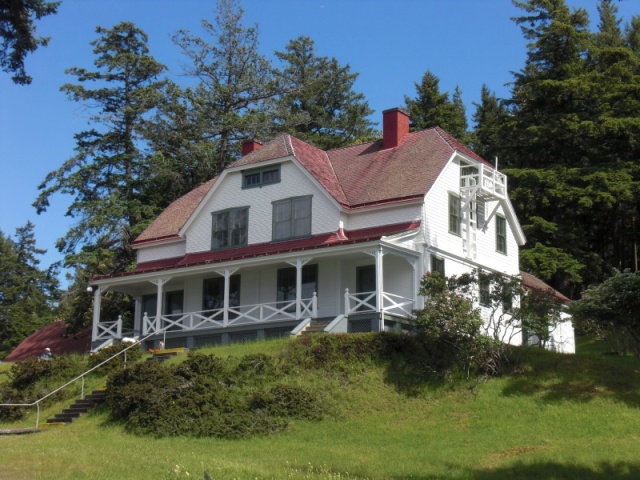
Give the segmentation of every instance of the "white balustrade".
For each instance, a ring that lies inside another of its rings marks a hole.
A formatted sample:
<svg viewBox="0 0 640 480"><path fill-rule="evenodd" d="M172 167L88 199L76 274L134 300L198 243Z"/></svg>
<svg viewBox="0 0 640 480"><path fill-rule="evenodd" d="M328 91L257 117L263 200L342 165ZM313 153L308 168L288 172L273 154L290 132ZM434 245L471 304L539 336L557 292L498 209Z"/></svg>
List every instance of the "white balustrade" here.
<svg viewBox="0 0 640 480"><path fill-rule="evenodd" d="M142 324L142 331L144 335L165 329L169 331L192 331L250 324L258 324L272 321L287 320L298 320L296 313L296 300L249 305L242 305L229 308L227 318L224 318L224 309L218 309L180 314L164 315L150 317L145 313ZM300 318L308 317L317 318L317 296L314 292L313 298L301 300Z"/></svg>
<svg viewBox="0 0 640 480"><path fill-rule="evenodd" d="M109 322L102 322L98 324L97 337L93 340L104 340L112 338L122 338L122 317L119 315L118 320Z"/></svg>
<svg viewBox="0 0 640 480"><path fill-rule="evenodd" d="M349 289L345 289L345 297L346 315L353 313L372 312L376 312L376 292L361 292L350 294ZM383 313L393 314L406 317L411 316L414 306L414 300L387 292L383 292Z"/></svg>

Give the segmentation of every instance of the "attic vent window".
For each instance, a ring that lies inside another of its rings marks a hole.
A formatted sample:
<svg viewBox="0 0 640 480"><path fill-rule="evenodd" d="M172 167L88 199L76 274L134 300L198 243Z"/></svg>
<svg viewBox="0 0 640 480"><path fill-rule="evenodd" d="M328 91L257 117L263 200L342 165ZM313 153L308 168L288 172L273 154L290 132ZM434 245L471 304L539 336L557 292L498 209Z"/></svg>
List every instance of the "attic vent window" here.
<svg viewBox="0 0 640 480"><path fill-rule="evenodd" d="M280 182L280 165L276 165L260 169L247 171L243 173L243 181L242 188L249 188L260 187L266 185L278 183Z"/></svg>

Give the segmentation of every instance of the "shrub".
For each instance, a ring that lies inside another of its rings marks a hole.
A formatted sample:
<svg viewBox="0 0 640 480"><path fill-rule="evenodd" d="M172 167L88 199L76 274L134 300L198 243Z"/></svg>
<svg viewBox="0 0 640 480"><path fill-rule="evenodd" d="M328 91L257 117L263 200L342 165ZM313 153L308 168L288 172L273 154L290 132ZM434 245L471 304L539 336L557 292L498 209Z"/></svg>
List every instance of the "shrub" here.
<svg viewBox="0 0 640 480"><path fill-rule="evenodd" d="M98 369L95 372L100 375L107 375L116 370L117 369L125 367L128 363L137 361L142 357L143 352L139 344L128 349L126 353L115 358ZM93 354L89 358L89 368L93 368L111 357L131 346L129 343L123 343L119 345L114 345L104 348Z"/></svg>
<svg viewBox="0 0 640 480"><path fill-rule="evenodd" d="M126 428L132 432L162 437L183 435L196 436L213 436L221 438L236 438L277 432L287 427L290 418L312 419L318 418L324 410L318 396L311 390L283 385L256 390L256 385L271 382L280 375L272 357L261 354L248 355L237 361L200 354L191 354L181 365L167 366L151 362L137 364L113 373L109 379L107 401L111 409L112 420L126 422Z"/></svg>

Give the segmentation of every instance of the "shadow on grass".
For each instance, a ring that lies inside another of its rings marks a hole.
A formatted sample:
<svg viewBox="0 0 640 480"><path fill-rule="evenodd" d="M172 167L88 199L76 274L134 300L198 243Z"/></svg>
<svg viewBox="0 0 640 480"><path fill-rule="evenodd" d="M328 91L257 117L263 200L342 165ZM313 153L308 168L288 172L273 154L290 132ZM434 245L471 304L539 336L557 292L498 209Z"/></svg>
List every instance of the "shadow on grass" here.
<svg viewBox="0 0 640 480"><path fill-rule="evenodd" d="M434 475L427 475L395 476L389 477L398 480L410 479L415 480L433 480L437 479L454 480L462 478L470 480L494 480L498 479L521 480L633 480L640 478L640 463L630 463L626 462L612 463L603 462L593 469L585 466L547 462L525 463L519 462L512 465L490 469L473 471L462 475L454 474L450 476ZM451 470L459 470L459 466L451 465Z"/></svg>
<svg viewBox="0 0 640 480"><path fill-rule="evenodd" d="M627 462L611 463L603 462L593 469L585 466L547 462L539 462L530 464L518 463L510 466L475 472L469 477L474 480L504 479L517 480L533 479L542 480L578 479L583 480L630 480L640 478L640 464Z"/></svg>
<svg viewBox="0 0 640 480"><path fill-rule="evenodd" d="M546 401L553 402L568 400L582 402L588 402L596 398L610 398L636 408L640 407L640 361L630 362L614 362L592 355L565 355L535 349L522 352L522 356L502 393L506 395L528 395L537 396Z"/></svg>

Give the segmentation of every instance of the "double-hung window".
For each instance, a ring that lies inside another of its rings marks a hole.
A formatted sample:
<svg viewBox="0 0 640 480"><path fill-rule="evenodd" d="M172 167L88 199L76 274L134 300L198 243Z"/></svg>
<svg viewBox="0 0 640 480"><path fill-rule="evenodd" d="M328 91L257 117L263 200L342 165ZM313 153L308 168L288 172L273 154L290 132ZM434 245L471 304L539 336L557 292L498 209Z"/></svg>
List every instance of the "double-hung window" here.
<svg viewBox="0 0 640 480"><path fill-rule="evenodd" d="M496 218L496 250L501 253L506 254L507 252L506 222L506 219L503 217L498 215Z"/></svg>
<svg viewBox="0 0 640 480"><path fill-rule="evenodd" d="M212 249L215 250L248 245L248 207L229 209L212 213Z"/></svg>
<svg viewBox="0 0 640 480"><path fill-rule="evenodd" d="M460 224L461 220L461 204L460 197L454 194L449 193L449 232L456 235L461 235L461 228Z"/></svg>
<svg viewBox="0 0 640 480"><path fill-rule="evenodd" d="M283 200L273 202L273 231L272 236L273 240L280 240L303 237L311 235L311 214L312 196L305 196L303 197L295 197Z"/></svg>
<svg viewBox="0 0 640 480"><path fill-rule="evenodd" d="M248 188L259 187L280 182L280 165L276 165L255 170L251 170L243 173L243 181L242 188Z"/></svg>

